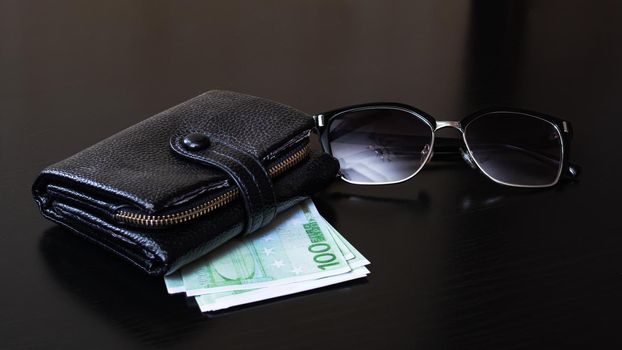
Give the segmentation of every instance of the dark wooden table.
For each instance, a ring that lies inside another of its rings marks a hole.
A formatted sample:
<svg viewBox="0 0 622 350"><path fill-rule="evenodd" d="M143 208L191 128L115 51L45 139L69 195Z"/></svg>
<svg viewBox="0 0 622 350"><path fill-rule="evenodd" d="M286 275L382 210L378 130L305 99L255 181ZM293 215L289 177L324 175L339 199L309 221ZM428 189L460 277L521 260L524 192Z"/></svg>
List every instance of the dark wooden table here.
<svg viewBox="0 0 622 350"><path fill-rule="evenodd" d="M622 183L622 8L618 1L404 1L299 1L295 2L89 1L32 2L0 1L0 278L0 349L147 348L247 349L486 348L622 348ZM155 113L202 92L214 88L234 90L278 100L311 113L349 104L388 99L412 104L444 120L456 120L478 108L491 105L512 105L560 116L574 123L573 159L585 168L580 182L542 191L522 191L498 186L464 164L435 163L406 184L369 188L337 183L315 198L320 211L373 262L368 279L206 316L182 296L167 296L162 280L149 278L120 260L40 217L30 196L30 185L39 170Z"/></svg>

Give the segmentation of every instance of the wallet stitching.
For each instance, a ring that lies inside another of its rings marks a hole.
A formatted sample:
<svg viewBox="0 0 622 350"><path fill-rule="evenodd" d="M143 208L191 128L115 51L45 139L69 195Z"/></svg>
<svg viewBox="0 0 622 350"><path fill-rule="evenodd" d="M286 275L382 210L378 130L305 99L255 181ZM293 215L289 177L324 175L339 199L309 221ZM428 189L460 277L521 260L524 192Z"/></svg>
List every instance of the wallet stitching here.
<svg viewBox="0 0 622 350"><path fill-rule="evenodd" d="M138 197L134 196L127 192L118 190L100 183L91 179L81 176L76 176L67 172L54 168L48 168L42 172L42 175L46 175L59 177L63 179L68 178L72 181L76 181L76 182L91 186L96 189L104 191L114 196L119 196L135 202L143 206L148 210L152 210L154 207L153 203L147 202Z"/></svg>
<svg viewBox="0 0 622 350"><path fill-rule="evenodd" d="M240 165L250 174L253 179L253 184L257 188L258 192L258 193L262 198L262 203L265 202L263 194L257 183L255 175L241 162L236 159L235 158L217 151L212 150L212 152L223 156L232 160ZM246 186L242 185L243 189L246 195L246 201L250 201L248 193ZM257 213L261 215L261 226L263 226L264 219L263 210L262 212L261 210ZM252 217L251 213L247 213L250 214L247 216Z"/></svg>
<svg viewBox="0 0 622 350"><path fill-rule="evenodd" d="M232 149L240 153L244 153L254 161L259 167L263 174L267 180L268 186L270 186L270 192L272 196L270 203L268 203L272 209L271 210L272 214L269 216L274 217L274 214L276 202L272 180L268 174L262 162L244 149L238 149L233 145L223 142L223 144ZM262 197L264 199L263 201L265 204L266 200L263 192L257 183L256 178L253 172L249 171L247 167L242 163L231 157L235 161L241 165L250 173L253 178L254 182ZM266 218L262 210L262 216L261 227L268 223L265 222ZM273 219L269 219L270 221Z"/></svg>

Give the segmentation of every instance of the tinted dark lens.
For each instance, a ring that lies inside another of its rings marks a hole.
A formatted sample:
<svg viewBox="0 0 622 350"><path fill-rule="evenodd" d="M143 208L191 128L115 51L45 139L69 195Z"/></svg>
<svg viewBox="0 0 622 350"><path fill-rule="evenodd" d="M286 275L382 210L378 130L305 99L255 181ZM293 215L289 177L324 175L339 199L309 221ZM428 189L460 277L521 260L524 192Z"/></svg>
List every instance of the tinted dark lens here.
<svg viewBox="0 0 622 350"><path fill-rule="evenodd" d="M466 126L465 133L465 139L475 161L486 174L495 180L509 185L532 186L549 186L555 184L559 176L562 164L562 145L561 136L557 128L550 122L527 114L506 112L495 112L478 117Z"/></svg>
<svg viewBox="0 0 622 350"><path fill-rule="evenodd" d="M339 161L343 178L352 182L367 184L393 182L403 180L417 172L424 164L428 156L433 138L432 128L422 119L414 114L401 109L381 108L354 110L340 114L331 119L328 131L328 138L332 154Z"/></svg>

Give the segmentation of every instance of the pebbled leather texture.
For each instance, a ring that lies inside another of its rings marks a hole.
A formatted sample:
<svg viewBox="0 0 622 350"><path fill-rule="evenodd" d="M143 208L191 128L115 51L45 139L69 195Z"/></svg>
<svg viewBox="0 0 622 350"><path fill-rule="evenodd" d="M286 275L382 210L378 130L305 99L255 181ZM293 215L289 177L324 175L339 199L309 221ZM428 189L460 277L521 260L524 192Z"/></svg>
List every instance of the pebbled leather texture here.
<svg viewBox="0 0 622 350"><path fill-rule="evenodd" d="M323 188L337 176L338 162L327 154L313 154L310 158L274 179L267 175L266 166L280 154L281 149L313 128L313 118L295 109L269 100L228 91L209 91L120 132L42 171L33 184L33 194L43 216L112 251L152 275L168 274L243 232L252 232L269 223L275 215ZM162 228L143 228L117 222L113 214L121 209L147 214L165 214L201 203L205 198L231 186L238 186L242 195L232 203L209 214L185 223ZM189 133L204 134L209 141L207 147L184 147L183 138Z"/></svg>

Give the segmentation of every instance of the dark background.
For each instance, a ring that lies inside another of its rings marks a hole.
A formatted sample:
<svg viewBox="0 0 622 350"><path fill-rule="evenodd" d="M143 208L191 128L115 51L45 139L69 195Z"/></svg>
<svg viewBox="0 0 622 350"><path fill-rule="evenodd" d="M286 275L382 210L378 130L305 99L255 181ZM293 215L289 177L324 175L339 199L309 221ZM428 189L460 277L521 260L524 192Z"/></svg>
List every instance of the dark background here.
<svg viewBox="0 0 622 350"><path fill-rule="evenodd" d="M622 224L620 220L622 125L622 4L617 1L279 1L236 2L148 1L14 1L0 1L0 290L0 349L35 348L269 348L273 349L442 348L622 348ZM454 165L434 163L406 184L386 187L364 188L337 182L315 199L322 213L373 262L369 279L205 316L182 296L167 296L162 280L149 278L120 260L41 218L30 196L30 185L39 170L147 117L211 88L234 90L277 100L312 113L350 104L382 100L407 102L443 120L457 120L478 108L493 105L511 105L563 117L574 124L573 159L585 168L581 182L541 191L522 191L498 186L460 162Z"/></svg>

